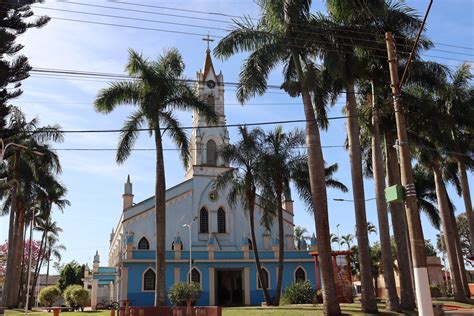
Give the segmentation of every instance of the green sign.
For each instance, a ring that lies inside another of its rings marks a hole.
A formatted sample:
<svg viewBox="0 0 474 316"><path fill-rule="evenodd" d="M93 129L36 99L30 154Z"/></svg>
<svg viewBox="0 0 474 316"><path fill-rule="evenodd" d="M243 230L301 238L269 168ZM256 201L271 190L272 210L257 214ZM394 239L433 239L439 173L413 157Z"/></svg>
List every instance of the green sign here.
<svg viewBox="0 0 474 316"><path fill-rule="evenodd" d="M385 190L385 197L387 202L392 203L403 203L405 194L404 193L404 189L402 185L395 185L393 186L387 187Z"/></svg>

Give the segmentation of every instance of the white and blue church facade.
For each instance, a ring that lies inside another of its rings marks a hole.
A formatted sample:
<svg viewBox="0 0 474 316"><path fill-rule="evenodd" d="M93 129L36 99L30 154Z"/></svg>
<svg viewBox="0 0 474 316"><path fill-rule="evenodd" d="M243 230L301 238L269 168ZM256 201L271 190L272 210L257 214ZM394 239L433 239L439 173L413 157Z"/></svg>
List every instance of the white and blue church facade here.
<svg viewBox="0 0 474 316"><path fill-rule="evenodd" d="M185 282L189 279L190 261L190 246L192 251L191 280L200 284L202 293L197 305L258 305L264 301L251 247L248 213L241 204L230 206L227 199L227 190L216 192L213 188L213 179L230 168L217 154L219 146L229 144L229 135L226 127L207 127L204 119L196 111L193 115L193 127L190 163L182 183L166 190L166 286L168 290L175 282ZM123 195L123 206L118 223L111 233L107 267L100 267L98 253L94 258L93 268L84 279L85 286L90 289L92 306L104 299L122 300L127 299L135 306L152 306L154 302L155 270L155 250L156 246L154 196L142 201L134 201L131 181L128 176ZM314 235L309 246L304 245L301 250L295 249L294 236L293 203L289 196L284 203L284 229L285 243L283 289L295 280L308 280L315 286L320 281L310 250L315 250L315 241ZM197 73L196 89L201 99L214 108L219 118L218 126L225 126L224 79L222 73L216 74L208 48L203 69ZM256 237L267 285L272 297L276 288L278 252L277 227L275 222L271 232L256 224ZM257 204L255 223L260 223L261 212Z"/></svg>

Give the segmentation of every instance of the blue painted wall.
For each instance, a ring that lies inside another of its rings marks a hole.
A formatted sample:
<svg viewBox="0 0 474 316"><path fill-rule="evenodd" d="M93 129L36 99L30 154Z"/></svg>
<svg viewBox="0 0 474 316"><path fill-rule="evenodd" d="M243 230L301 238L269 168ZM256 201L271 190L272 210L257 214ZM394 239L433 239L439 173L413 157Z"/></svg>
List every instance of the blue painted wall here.
<svg viewBox="0 0 474 316"><path fill-rule="evenodd" d="M259 305L263 300L263 295L261 290L257 288L257 271L254 262L239 262L239 258L243 258L242 252L237 252L217 251L215 254L216 262L195 262L193 266L201 272L201 276L202 294L196 305L209 305L209 268L222 269L242 269L243 288L245 283L243 268L250 267L250 305ZM124 266L128 267L128 297L132 302L132 306L152 306L154 302L154 292L142 292L142 276L145 270L149 268L154 268L154 260L152 259L148 262L134 262L124 263ZM289 251L284 253L287 259L291 258L293 262L285 262L284 267L282 287L283 290L294 281L294 272L299 265L306 271L306 277L315 287L315 271L313 262L300 262L296 259L309 259L313 258L307 252L297 251ZM169 290L174 283L174 267L180 267L180 281L186 282L188 277L189 266L188 262L175 262L166 264L166 288ZM274 297L277 280L277 262L263 262L263 267L265 267L269 273L270 277L270 295ZM148 251L146 252L134 252L138 257L142 257L154 258L154 251ZM207 256L207 252L197 252L192 254L197 260ZM190 258L185 250L182 254L182 259ZM218 258L235 260L235 262L221 261ZM274 252L262 252L267 258ZM167 252L167 258L171 257L171 252ZM217 272L214 279L217 283ZM168 298L166 304L170 304Z"/></svg>

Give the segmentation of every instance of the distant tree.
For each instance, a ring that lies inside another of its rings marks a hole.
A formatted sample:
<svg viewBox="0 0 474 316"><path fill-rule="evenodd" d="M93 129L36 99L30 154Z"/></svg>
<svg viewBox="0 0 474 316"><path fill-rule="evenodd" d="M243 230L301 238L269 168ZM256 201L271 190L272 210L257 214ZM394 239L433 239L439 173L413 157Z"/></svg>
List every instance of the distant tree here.
<svg viewBox="0 0 474 316"><path fill-rule="evenodd" d="M83 285L82 278L84 278L85 265L81 265L75 261L65 264L62 268L60 272L60 277L58 281L58 287L63 293L67 287L71 285Z"/></svg>
<svg viewBox="0 0 474 316"><path fill-rule="evenodd" d="M303 240L308 239L309 239L309 236L306 236L304 235L308 233L307 229L300 226L296 226L294 229L295 244L296 248L296 249L301 250Z"/></svg>
<svg viewBox="0 0 474 316"><path fill-rule="evenodd" d="M436 250L434 246L431 242L431 240L425 240L425 246L426 256L437 256Z"/></svg>

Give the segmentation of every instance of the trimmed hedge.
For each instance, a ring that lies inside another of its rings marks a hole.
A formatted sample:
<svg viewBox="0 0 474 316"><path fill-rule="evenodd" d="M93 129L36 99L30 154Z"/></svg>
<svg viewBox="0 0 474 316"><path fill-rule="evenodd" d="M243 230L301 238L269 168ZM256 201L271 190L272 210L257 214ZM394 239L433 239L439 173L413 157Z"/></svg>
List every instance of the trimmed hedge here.
<svg viewBox="0 0 474 316"><path fill-rule="evenodd" d="M64 299L67 305L74 308L75 309L81 309L82 312L84 308L88 302L89 298L89 292L81 286L79 285L69 285L65 290L63 294Z"/></svg>
<svg viewBox="0 0 474 316"><path fill-rule="evenodd" d="M201 294L201 289L199 283L188 283L180 282L175 284L170 288L168 296L172 304L176 306L185 306L187 300L191 300L196 301L198 300Z"/></svg>
<svg viewBox="0 0 474 316"><path fill-rule="evenodd" d="M39 303L43 306L52 306L52 305L61 295L60 289L56 286L55 285L51 285L44 288L40 291L38 295L38 299Z"/></svg>
<svg viewBox="0 0 474 316"><path fill-rule="evenodd" d="M309 281L299 281L291 284L287 287L282 297L282 304L309 304L313 303L313 300L315 296L316 292L312 285Z"/></svg>

